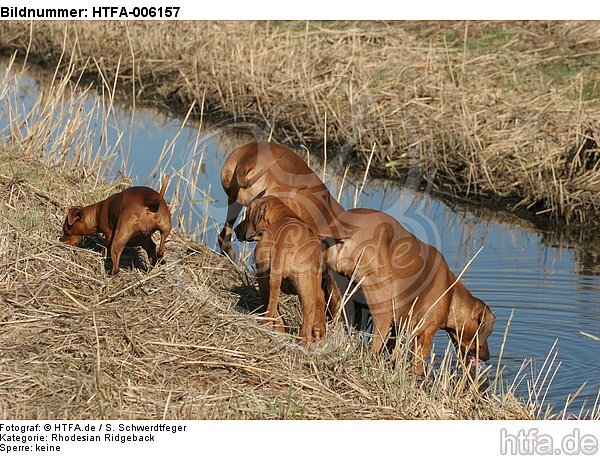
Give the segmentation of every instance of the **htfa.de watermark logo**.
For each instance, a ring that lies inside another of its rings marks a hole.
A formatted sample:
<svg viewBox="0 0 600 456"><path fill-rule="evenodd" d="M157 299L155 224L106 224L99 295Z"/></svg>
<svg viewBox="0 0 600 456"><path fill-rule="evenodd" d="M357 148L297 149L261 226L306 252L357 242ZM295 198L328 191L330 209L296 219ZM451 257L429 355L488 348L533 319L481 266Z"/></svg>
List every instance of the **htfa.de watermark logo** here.
<svg viewBox="0 0 600 456"><path fill-rule="evenodd" d="M590 456L598 453L599 445L598 438L591 434L582 434L579 429L575 429L570 433L565 435L557 441L554 435L542 433L536 428L526 429L522 429L516 433L509 433L504 427L500 433L500 455L551 455L555 456L560 455L565 455L570 456L579 455Z"/></svg>

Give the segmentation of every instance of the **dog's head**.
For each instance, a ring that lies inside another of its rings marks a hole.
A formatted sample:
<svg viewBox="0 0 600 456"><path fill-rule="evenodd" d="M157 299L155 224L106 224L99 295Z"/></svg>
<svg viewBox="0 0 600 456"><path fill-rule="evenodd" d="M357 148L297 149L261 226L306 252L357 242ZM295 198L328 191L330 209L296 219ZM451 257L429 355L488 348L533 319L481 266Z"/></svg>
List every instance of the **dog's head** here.
<svg viewBox="0 0 600 456"><path fill-rule="evenodd" d="M83 207L79 206L74 206L69 209L68 213L63 225L63 235L60 239L60 241L75 246L81 244L85 235L92 234L85 218L85 211Z"/></svg>
<svg viewBox="0 0 600 456"><path fill-rule="evenodd" d="M237 238L242 241L258 241L263 232L267 227L268 223L266 219L266 214L272 198L260 198L252 200L246 209L246 214L245 219L238 224L234 230Z"/></svg>
<svg viewBox="0 0 600 456"><path fill-rule="evenodd" d="M488 342L488 338L492 331L496 319L491 310L483 301L474 297L474 304L470 311L463 312L463 324L451 329L448 332L459 355L466 358L466 361L470 364L478 364L482 361L488 361L490 357Z"/></svg>

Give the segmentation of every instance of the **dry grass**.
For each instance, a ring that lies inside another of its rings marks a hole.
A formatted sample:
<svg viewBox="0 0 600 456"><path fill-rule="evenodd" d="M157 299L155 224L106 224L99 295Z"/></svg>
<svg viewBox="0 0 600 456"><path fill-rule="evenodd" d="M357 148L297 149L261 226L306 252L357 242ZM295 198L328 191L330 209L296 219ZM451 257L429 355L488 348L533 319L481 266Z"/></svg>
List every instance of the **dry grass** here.
<svg viewBox="0 0 600 456"><path fill-rule="evenodd" d="M372 359L360 334L349 334L339 326L330 326L326 344L305 353L297 344L299 317L295 298L283 303L291 334L279 335L243 310L254 309L258 303L254 278L204 247L175 234L168 243L166 263L148 271L144 255L131 248L122 262L123 270L115 278L107 275L98 237L87 241L84 248L73 248L58 242L65 204L109 194L122 186L102 184L93 177L78 178L33 156L15 154L3 147L0 153L0 272L0 415L1 419L100 418L122 419L139 418L371 418L529 418L541 409L518 399L510 392L486 397L454 368L450 351L438 372L426 383L402 368L392 369L386 361Z"/></svg>
<svg viewBox="0 0 600 456"><path fill-rule="evenodd" d="M57 241L68 205L93 203L128 185L125 178L111 184L105 180L113 168L117 144L93 143L94 132L108 127L115 93L113 88L84 109L85 93L69 81L81 79L73 66L46 86L31 109L25 111L17 96L20 75L12 71L0 84L0 118L8 124L0 144L0 419L37 418L218 418L355 418L366 419L399 418L521 419L565 416L563 411L556 413L543 404L556 367L551 356L542 370L528 374L526 362L511 384L503 378L502 362L487 371L493 388L485 395L477 388L483 377L471 381L449 347L436 350L435 366L425 381L408 370L409 344L399 346L396 368L386 359L371 358L363 334L348 332L339 324L329 324L327 342L306 352L296 343L301 319L297 298L287 297L281 302L289 333L283 336L270 330L257 316L258 296L253 275L222 258L184 233L189 221L180 211L178 226L167 245L166 263L149 271L145 256L135 249L126 250L120 274L108 277L99 236L90 237L82 248L73 248ZM172 207L183 208L183 194L196 191L197 181L176 179ZM514 390L526 381L530 397L518 398ZM600 417L597 404L585 417Z"/></svg>
<svg viewBox="0 0 600 456"><path fill-rule="evenodd" d="M16 96L18 74L0 82L4 102L0 114L9 124L0 147L0 419L99 418L362 418L448 418L509 419L553 416L542 402L549 385L544 372L531 379L530 398L515 397L515 385L525 380L524 370L511 385L502 380L501 364L490 373L494 389L484 395L456 363L452 350L437 350L436 367L425 381L407 369L408 345L401 345L395 369L386 358L372 359L362 334L348 332L339 324L330 324L326 343L305 352L297 343L300 319L297 299L288 296L281 305L290 331L283 336L269 329L254 312L258 303L254 277L178 231L167 242L166 262L148 271L145 256L135 249L126 250L118 276L108 277L99 236L89 237L83 248L73 248L57 241L68 205L94 202L127 185L126 180L108 184L103 178L111 168L112 147L91 143L91 131L107 123L110 112L92 109L100 123L85 122L87 111L82 109L83 98L69 88L70 73L42 94L31 111L23 112ZM109 105L109 94L98 105Z"/></svg>
<svg viewBox="0 0 600 456"><path fill-rule="evenodd" d="M60 61L64 69L71 62L89 78L110 89L115 82L122 95L184 111L196 100L197 115L203 103L208 117L253 118L282 142L305 143L313 147L328 142L329 156L365 165L375 144L372 173L402 179L411 168L422 185L431 184L437 192L480 201L492 201L518 212L588 227L597 226L600 205L599 114L600 24L596 22L448 22L438 23L416 22L263 22L65 23L48 22L20 23L11 21L0 24L0 50L17 51L53 68Z"/></svg>

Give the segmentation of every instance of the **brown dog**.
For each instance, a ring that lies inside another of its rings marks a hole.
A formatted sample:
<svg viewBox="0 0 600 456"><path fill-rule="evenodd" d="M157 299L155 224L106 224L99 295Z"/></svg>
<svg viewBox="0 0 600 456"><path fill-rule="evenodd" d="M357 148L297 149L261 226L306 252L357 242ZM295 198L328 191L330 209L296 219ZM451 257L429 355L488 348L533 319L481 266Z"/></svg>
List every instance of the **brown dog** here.
<svg viewBox="0 0 600 456"><path fill-rule="evenodd" d="M147 252L150 263L154 266L164 253L164 243L172 228L171 214L164 198L169 177L167 175L159 193L150 188L142 186L131 187L106 199L91 205L70 207L63 226L63 235L60 240L71 245L79 245L83 240L84 236L100 232L104 234L107 249L110 253L112 261L112 275L116 274L119 270L119 262L122 251L125 245L140 246ZM161 238L158 250L151 237L156 230L160 230Z"/></svg>
<svg viewBox="0 0 600 456"><path fill-rule="evenodd" d="M219 236L219 245L222 251L233 259L234 255L231 245L232 228L243 206L247 206L255 198L269 195L276 196L319 235L329 236L329 225L339 213L344 211L343 207L332 197L327 188L321 180L296 153L284 146L269 142L252 142L234 150L228 157L221 172L221 184L228 198L228 207L225 225Z"/></svg>
<svg viewBox="0 0 600 456"><path fill-rule="evenodd" d="M372 353L380 353L392 325L407 324L407 329L415 331L414 361L416 370L422 373L436 330L441 329L447 331L460 355L467 357L470 364L489 360L488 338L493 328L495 318L488 306L470 293L460 281L455 283L456 279L440 252L432 246L421 241L407 231L392 217L380 211L367 209L355 209L341 213L332 229L336 243L325 251L325 260L329 267L350 278L354 272L355 281L362 281L361 286L373 318L373 334Z"/></svg>
<svg viewBox="0 0 600 456"><path fill-rule="evenodd" d="M254 251L257 276L262 303L266 311L266 317L273 320L275 329L284 331L283 321L278 311L278 302L280 291L298 294L302 307L303 318L300 336L304 344L309 345L313 339L322 340L325 335L325 298L321 286L323 261L321 239L314 234L310 227L277 197L268 196L251 201L247 209L246 218L234 229L238 239L246 241L258 241Z"/></svg>

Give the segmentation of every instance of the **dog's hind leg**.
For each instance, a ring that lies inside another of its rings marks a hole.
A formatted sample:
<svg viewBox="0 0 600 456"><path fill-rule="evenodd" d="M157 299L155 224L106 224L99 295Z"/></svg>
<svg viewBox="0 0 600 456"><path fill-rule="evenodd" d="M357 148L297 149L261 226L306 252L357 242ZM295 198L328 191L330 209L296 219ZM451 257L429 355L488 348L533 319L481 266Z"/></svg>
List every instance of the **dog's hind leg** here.
<svg viewBox="0 0 600 456"><path fill-rule="evenodd" d="M164 255L165 245L166 240L170 233L172 228L172 224L170 220L169 219L169 223L163 226L159 226L159 230L161 237L160 242L158 248L156 252L158 260L162 259Z"/></svg>
<svg viewBox="0 0 600 456"><path fill-rule="evenodd" d="M119 226L117 226L111 241L110 249L110 253L112 261L112 267L111 274L114 275L119 272L119 263L121 254L123 249L127 243L129 239L129 234L124 232L123 230L119 230Z"/></svg>
<svg viewBox="0 0 600 456"><path fill-rule="evenodd" d="M295 281L294 285L298 293L301 302L303 315L302 320L302 325L300 333L300 337L303 343L307 346L312 342L313 337L318 340L322 340L325 335L325 302L323 292L319 285L318 279L310 276L302 276Z"/></svg>
<svg viewBox="0 0 600 456"><path fill-rule="evenodd" d="M144 236L140 241L141 247L146 251L151 266L155 266L157 262L157 257L156 246L154 242L151 238L151 236Z"/></svg>
<svg viewBox="0 0 600 456"><path fill-rule="evenodd" d="M282 332L285 332L283 321L278 311L279 298L282 280L281 275L271 271L269 279L269 289L267 311L265 317L271 320L275 330Z"/></svg>
<svg viewBox="0 0 600 456"><path fill-rule="evenodd" d="M262 311L266 314L268 309L270 289L269 284L269 277L268 273L264 273L267 271L262 271L257 274L257 279L261 301L262 307Z"/></svg>

